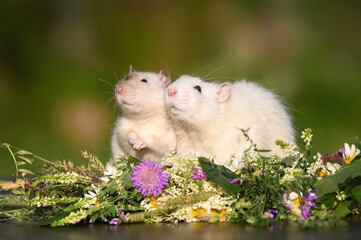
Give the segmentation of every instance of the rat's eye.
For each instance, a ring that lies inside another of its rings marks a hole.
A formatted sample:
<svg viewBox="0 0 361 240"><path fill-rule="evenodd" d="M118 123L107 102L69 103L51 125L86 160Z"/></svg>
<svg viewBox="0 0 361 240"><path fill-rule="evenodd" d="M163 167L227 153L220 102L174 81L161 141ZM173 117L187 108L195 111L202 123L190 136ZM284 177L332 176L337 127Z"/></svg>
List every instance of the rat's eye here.
<svg viewBox="0 0 361 240"><path fill-rule="evenodd" d="M147 83L147 80L146 79L142 79L141 82Z"/></svg>
<svg viewBox="0 0 361 240"><path fill-rule="evenodd" d="M202 91L202 90L200 86L199 85L195 85L197 86L194 86L194 90L195 88L200 94Z"/></svg>

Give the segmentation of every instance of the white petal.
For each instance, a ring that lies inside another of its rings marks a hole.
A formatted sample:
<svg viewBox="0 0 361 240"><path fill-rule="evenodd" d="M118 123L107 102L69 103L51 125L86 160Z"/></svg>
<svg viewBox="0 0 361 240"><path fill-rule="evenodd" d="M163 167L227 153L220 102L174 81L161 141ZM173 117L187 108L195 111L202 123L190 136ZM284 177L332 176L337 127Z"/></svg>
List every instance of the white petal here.
<svg viewBox="0 0 361 240"><path fill-rule="evenodd" d="M345 143L344 147L345 145L345 157L343 158L347 159L350 155L350 151L351 151L349 144Z"/></svg>
<svg viewBox="0 0 361 240"><path fill-rule="evenodd" d="M358 149L356 149L354 155L355 156L357 156L360 152L360 150Z"/></svg>
<svg viewBox="0 0 361 240"><path fill-rule="evenodd" d="M296 200L299 196L297 193L293 192L291 192L289 196L289 199L292 201Z"/></svg>
<svg viewBox="0 0 361 240"><path fill-rule="evenodd" d="M351 147L350 152L350 156L354 156L354 155L356 148L354 144L352 144Z"/></svg>
<svg viewBox="0 0 361 240"><path fill-rule="evenodd" d="M107 183L108 183L110 179L107 177L101 177L103 178L99 178L102 180Z"/></svg>

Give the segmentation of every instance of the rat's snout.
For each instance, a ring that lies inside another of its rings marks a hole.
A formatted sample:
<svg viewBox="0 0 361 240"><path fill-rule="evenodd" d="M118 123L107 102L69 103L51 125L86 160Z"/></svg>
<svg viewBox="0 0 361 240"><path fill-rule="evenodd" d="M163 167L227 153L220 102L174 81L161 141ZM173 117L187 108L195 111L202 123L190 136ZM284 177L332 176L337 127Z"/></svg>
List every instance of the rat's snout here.
<svg viewBox="0 0 361 240"><path fill-rule="evenodd" d="M124 92L124 88L119 84L116 85L116 90L115 90L117 94L122 94Z"/></svg>
<svg viewBox="0 0 361 240"><path fill-rule="evenodd" d="M177 94L177 90L174 88L168 88L168 96L175 96Z"/></svg>

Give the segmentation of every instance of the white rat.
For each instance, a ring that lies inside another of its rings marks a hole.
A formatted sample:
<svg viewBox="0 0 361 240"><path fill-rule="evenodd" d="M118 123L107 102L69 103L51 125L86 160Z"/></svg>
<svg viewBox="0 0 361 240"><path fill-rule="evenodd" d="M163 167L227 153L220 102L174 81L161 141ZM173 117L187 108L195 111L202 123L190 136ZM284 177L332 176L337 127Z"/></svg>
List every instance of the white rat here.
<svg viewBox="0 0 361 240"><path fill-rule="evenodd" d="M113 133L111 145L112 149L113 161L126 154L133 156L140 160L148 160L160 162L161 158L171 149L176 149L176 139L175 134L166 111L165 101L164 97L165 89L170 83L170 79L161 70L158 74L151 72L136 72L131 65L129 74L117 83L115 89L115 95L117 103L120 109L120 113L116 121Z"/></svg>
<svg viewBox="0 0 361 240"><path fill-rule="evenodd" d="M273 93L253 83L245 81L238 81L233 84L226 82L221 84L201 81L201 78L184 75L167 87L166 102L167 108L175 129L177 129L177 138L185 139L182 146L187 146L176 150L180 155L188 154L188 151L196 150L205 156L214 159L216 163L224 165L228 164L233 153L239 159L245 150L249 148L251 144L246 139L240 129L249 129L248 134L250 138L256 145L258 149L268 149L272 151L271 154L281 154L281 149L274 143L278 138L286 142L294 143L294 134L290 118L284 107Z"/></svg>

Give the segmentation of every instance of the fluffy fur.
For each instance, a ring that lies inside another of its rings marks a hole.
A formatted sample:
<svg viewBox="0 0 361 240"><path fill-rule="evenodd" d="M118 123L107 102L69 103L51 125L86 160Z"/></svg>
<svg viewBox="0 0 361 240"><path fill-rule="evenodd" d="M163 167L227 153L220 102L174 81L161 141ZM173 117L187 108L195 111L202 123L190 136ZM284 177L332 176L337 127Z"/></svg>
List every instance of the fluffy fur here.
<svg viewBox="0 0 361 240"><path fill-rule="evenodd" d="M249 129L248 134L256 145L258 149L268 149L272 150L271 154L281 154L279 147L274 143L278 138L288 142L294 143L294 137L293 130L290 118L284 107L273 93L253 83L245 81L238 81L233 84L227 83L220 84L201 81L200 77L182 76L167 88L166 102L169 114L176 130L177 138L181 140L177 147L177 153L183 155L195 150L207 157L214 158L217 163L224 165L228 163L232 154L236 154L237 158L241 157L244 150L248 149L250 145L246 140L240 129Z"/></svg>
<svg viewBox="0 0 361 240"><path fill-rule="evenodd" d="M161 71L159 74L150 72L137 72L131 67L128 75L118 82L115 89L115 94L118 105L120 109L120 113L116 121L112 138L112 148L113 160L126 154L129 154L141 160L148 160L149 158L153 161L160 161L163 156L171 149L176 147L176 138L166 111L164 95L164 90L171 80Z"/></svg>

